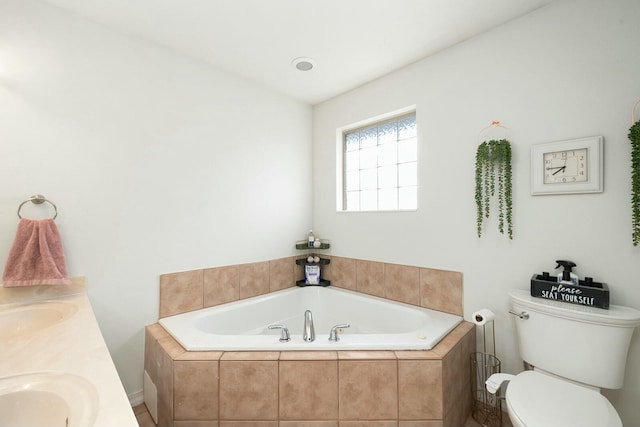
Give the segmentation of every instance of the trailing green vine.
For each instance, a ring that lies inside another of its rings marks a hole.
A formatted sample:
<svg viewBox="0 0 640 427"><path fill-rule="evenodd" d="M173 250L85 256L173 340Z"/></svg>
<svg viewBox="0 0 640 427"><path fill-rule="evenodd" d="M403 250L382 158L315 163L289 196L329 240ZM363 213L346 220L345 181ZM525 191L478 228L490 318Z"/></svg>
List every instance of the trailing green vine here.
<svg viewBox="0 0 640 427"><path fill-rule="evenodd" d="M484 218L489 218L491 197L495 196L497 178L498 202L498 226L500 233L505 234L505 225L509 239L513 239L512 212L512 185L511 148L510 144L506 139L486 141L478 145L475 167L475 198L477 210L476 220L478 237L481 237Z"/></svg>
<svg viewBox="0 0 640 427"><path fill-rule="evenodd" d="M628 137L631 142L632 149L631 154L631 194L632 216L632 237L633 245L636 246L640 243L640 121L638 121L630 128Z"/></svg>

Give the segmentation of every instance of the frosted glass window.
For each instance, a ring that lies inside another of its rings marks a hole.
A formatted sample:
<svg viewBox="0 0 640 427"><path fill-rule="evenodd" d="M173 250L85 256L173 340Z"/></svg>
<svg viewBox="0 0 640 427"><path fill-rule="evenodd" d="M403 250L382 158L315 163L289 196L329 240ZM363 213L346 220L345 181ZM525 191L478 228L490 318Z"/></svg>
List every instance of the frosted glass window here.
<svg viewBox="0 0 640 427"><path fill-rule="evenodd" d="M359 180L360 173L357 169L356 171L350 171L346 173L346 183L347 181L346 190L347 192L354 191L358 191L360 188L360 178Z"/></svg>
<svg viewBox="0 0 640 427"><path fill-rule="evenodd" d="M416 115L415 112L387 120L343 133L343 190L343 211L368 211L413 210L417 209L417 138Z"/></svg>
<svg viewBox="0 0 640 427"><path fill-rule="evenodd" d="M345 196L346 210L352 211L356 211L360 210L360 205L359 201L360 197L360 191L348 191Z"/></svg>
<svg viewBox="0 0 640 427"><path fill-rule="evenodd" d="M398 188L398 168L396 164L391 166L380 167L378 170L378 187L382 189L385 188Z"/></svg>
<svg viewBox="0 0 640 427"><path fill-rule="evenodd" d="M378 166L392 165L396 165L398 162L398 143L395 141L391 142L386 142L378 146Z"/></svg>
<svg viewBox="0 0 640 427"><path fill-rule="evenodd" d="M365 169L374 168L377 166L378 160L377 161L378 151L376 146L371 148L367 148L359 150L360 156L360 169Z"/></svg>
<svg viewBox="0 0 640 427"><path fill-rule="evenodd" d="M400 187L404 187L415 186L417 179L417 162L412 162L408 163L398 164L398 179Z"/></svg>
<svg viewBox="0 0 640 427"><path fill-rule="evenodd" d="M399 189L399 209L411 210L412 209L417 209L417 187L404 187Z"/></svg>
<svg viewBox="0 0 640 427"><path fill-rule="evenodd" d="M359 151L351 151L345 153L345 170L348 171L359 171L360 167L360 164L359 159L360 155Z"/></svg>
<svg viewBox="0 0 640 427"><path fill-rule="evenodd" d="M397 210L399 201L398 198L398 187L394 188L380 189L378 193L379 201L378 199L379 209L382 210Z"/></svg>
<svg viewBox="0 0 640 427"><path fill-rule="evenodd" d="M377 190L366 190L360 192L360 210L369 211L373 210L377 210Z"/></svg>

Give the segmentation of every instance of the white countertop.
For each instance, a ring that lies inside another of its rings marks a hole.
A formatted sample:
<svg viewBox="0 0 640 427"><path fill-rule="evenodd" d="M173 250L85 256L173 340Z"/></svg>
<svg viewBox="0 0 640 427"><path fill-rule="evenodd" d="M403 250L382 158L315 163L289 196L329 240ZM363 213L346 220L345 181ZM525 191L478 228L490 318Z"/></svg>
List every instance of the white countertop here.
<svg viewBox="0 0 640 427"><path fill-rule="evenodd" d="M138 424L101 333L85 290L85 278L74 278L72 286L60 285L7 288L0 287L0 313L43 302L58 302L69 309L67 318L62 321L56 321L46 328L35 331L18 334L0 341L0 377L32 372L55 371L77 375L89 381L95 388L98 394L99 408L94 427L137 427Z"/></svg>

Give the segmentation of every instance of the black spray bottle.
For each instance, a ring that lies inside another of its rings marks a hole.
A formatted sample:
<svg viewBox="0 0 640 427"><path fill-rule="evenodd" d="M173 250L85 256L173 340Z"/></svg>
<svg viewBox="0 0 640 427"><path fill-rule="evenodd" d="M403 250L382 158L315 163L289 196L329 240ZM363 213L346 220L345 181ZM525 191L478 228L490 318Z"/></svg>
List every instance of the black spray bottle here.
<svg viewBox="0 0 640 427"><path fill-rule="evenodd" d="M556 260L557 264L556 269L562 267L565 269L557 276L557 282L565 284L578 285L579 281L578 276L572 272L572 268L577 266L574 262L565 260Z"/></svg>

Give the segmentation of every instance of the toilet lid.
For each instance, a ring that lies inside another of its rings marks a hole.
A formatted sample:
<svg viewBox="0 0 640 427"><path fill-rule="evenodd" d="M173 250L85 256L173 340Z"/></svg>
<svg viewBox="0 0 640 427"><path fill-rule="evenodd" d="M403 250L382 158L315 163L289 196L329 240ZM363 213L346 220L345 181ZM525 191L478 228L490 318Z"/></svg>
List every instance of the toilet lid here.
<svg viewBox="0 0 640 427"><path fill-rule="evenodd" d="M598 392L534 371L525 371L515 377L508 385L506 395L506 402L510 411L528 427L622 427L621 421L617 413L609 401Z"/></svg>

